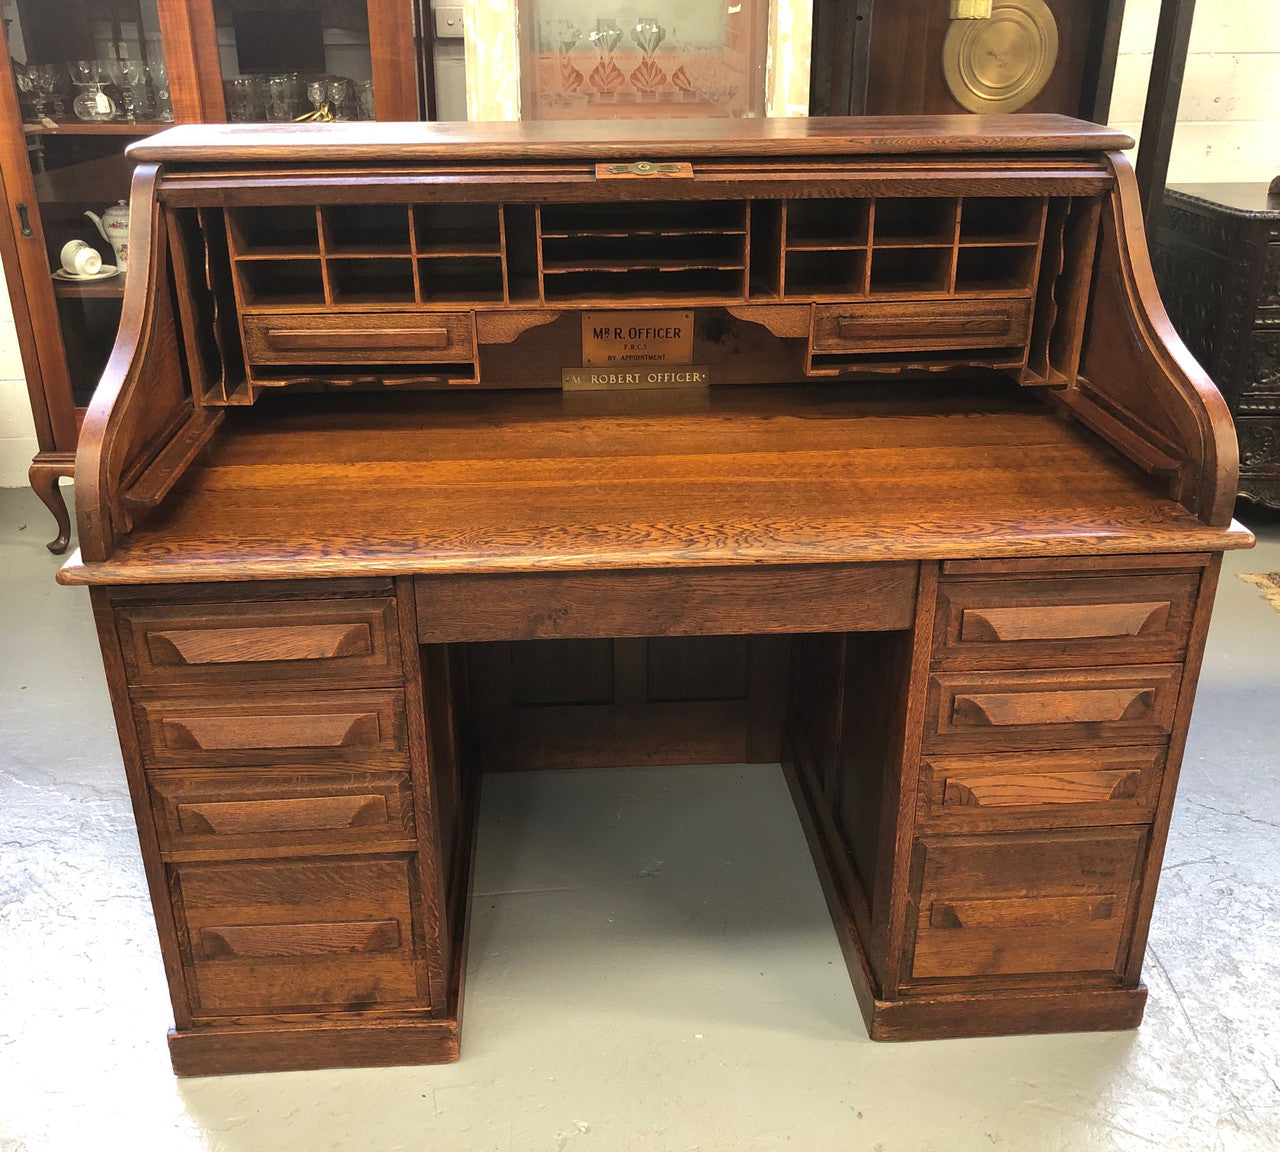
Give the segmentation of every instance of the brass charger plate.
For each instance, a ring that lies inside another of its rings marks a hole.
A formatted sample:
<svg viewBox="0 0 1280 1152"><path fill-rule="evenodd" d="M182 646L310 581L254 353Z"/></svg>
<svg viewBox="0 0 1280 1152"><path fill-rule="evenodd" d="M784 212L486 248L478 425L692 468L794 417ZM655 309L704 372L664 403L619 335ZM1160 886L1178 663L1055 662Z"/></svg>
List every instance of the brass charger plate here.
<svg viewBox="0 0 1280 1152"><path fill-rule="evenodd" d="M995 0L990 19L953 20L943 46L943 70L949 89L962 106L973 112L1013 112L1030 102L1042 91L1056 64L1059 46L1057 23L1052 12L1042 0Z"/></svg>

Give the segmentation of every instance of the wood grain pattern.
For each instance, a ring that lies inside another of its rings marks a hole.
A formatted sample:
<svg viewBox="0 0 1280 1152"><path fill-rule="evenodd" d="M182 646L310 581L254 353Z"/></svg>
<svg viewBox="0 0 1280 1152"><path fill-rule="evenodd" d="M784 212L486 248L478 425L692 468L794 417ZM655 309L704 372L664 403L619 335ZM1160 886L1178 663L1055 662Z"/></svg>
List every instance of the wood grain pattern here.
<svg viewBox="0 0 1280 1152"><path fill-rule="evenodd" d="M977 608L964 610L961 615L960 640L1000 641L1082 639L1138 635L1167 624L1171 606L1167 600L1129 604L1061 605L1039 608Z"/></svg>
<svg viewBox="0 0 1280 1152"><path fill-rule="evenodd" d="M832 385L820 388L714 389L705 411L656 411L642 418L565 411L558 396L538 394L417 395L394 404L292 401L287 412L246 413L234 437L217 438L162 514L136 529L108 562L63 568L63 582L157 582L376 574L682 567L1025 555L1205 550L1249 545L1249 533L1207 528L1152 488L1092 437L1025 403L997 396L958 403L922 386L911 391Z"/></svg>
<svg viewBox="0 0 1280 1152"><path fill-rule="evenodd" d="M1194 613L1199 580L1199 569L1189 568L1184 572L1139 574L1059 574L1031 571L943 578L935 637L935 668L995 668L1061 667L1079 664L1157 662L1182 658Z"/></svg>
<svg viewBox="0 0 1280 1152"><path fill-rule="evenodd" d="M921 828L971 832L1041 828L1045 829L1110 824L1138 824L1150 821L1159 791L1165 758L1162 747L1088 747L1070 750L973 753L954 755L927 754L921 767L917 819Z"/></svg>
<svg viewBox="0 0 1280 1152"><path fill-rule="evenodd" d="M229 125L212 130L193 125L173 128L131 146L129 154L138 162L204 163L290 161L484 160L510 161L517 153L523 162L553 159L627 161L684 155L760 158L766 155L820 157L926 153L940 155L963 153L1070 153L1131 147L1132 139L1123 133L1059 115L947 116L715 120L661 119L634 125L624 121L541 122L465 124L439 123L423 124ZM657 180L625 181L630 195L639 183L648 195Z"/></svg>
<svg viewBox="0 0 1280 1152"><path fill-rule="evenodd" d="M998 751L1026 748L1076 747L1092 743L1131 744L1162 741L1170 731L1182 672L1179 665L1142 666L1054 671L936 672L931 675L926 743L928 750L988 749Z"/></svg>
<svg viewBox="0 0 1280 1152"><path fill-rule="evenodd" d="M927 839L917 845L918 925L911 970L911 980L1121 970L1127 957L1125 934L1133 881L1143 862L1148 834L1142 827Z"/></svg>
<svg viewBox="0 0 1280 1152"><path fill-rule="evenodd" d="M391 766L402 766L406 742L402 691L374 689L347 692L327 690L282 692L259 689L249 698L233 695L221 698L168 696L135 700L145 755L153 767L260 763L265 755L270 763L355 760Z"/></svg>
<svg viewBox="0 0 1280 1152"><path fill-rule="evenodd" d="M223 957L249 958L272 958L317 956L338 953L374 953L395 951L401 946L400 925L395 919L353 922L299 923L211 926L200 930L199 947L204 959L211 960Z"/></svg>
<svg viewBox="0 0 1280 1152"><path fill-rule="evenodd" d="M225 857L231 854L279 855L292 853L370 850L411 841L415 831L412 795L407 775L402 771L365 768L299 766L185 768L150 771L147 777L152 813L163 853L168 860Z"/></svg>
<svg viewBox="0 0 1280 1152"><path fill-rule="evenodd" d="M177 805L178 828L183 833L206 833L214 835L230 835L259 832L284 832L351 828L387 823L388 814L385 796L359 795L351 796L322 796L303 799L287 799L248 801L213 801L201 803L181 803Z"/></svg>
<svg viewBox="0 0 1280 1152"><path fill-rule="evenodd" d="M1032 310L1030 298L914 301L815 306L813 344L815 350L855 350L915 351L929 349L1000 347L1022 344L1029 336Z"/></svg>
<svg viewBox="0 0 1280 1152"><path fill-rule="evenodd" d="M182 604L122 602L115 612L131 682L136 685L226 684L286 678L321 684L398 683L402 652L394 628L394 600L389 597L236 602L224 591L219 599Z"/></svg>
<svg viewBox="0 0 1280 1152"><path fill-rule="evenodd" d="M818 570L796 566L708 571L620 572L607 577L578 574L555 574L417 577L418 635L424 643L613 636L723 635L780 632L887 630L909 627L914 613L917 567L913 562L831 566Z"/></svg>

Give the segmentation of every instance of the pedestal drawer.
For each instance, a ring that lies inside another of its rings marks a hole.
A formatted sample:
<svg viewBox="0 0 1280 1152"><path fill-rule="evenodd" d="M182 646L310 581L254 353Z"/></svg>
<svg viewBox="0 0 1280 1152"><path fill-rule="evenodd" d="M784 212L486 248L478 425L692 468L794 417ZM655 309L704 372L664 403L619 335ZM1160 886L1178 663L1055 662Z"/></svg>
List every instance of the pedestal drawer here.
<svg viewBox="0 0 1280 1152"><path fill-rule="evenodd" d="M1001 750L1066 747L1094 744L1162 743L1171 730L1181 677L1181 666L1168 664L1112 668L992 672L937 672L930 677L924 745L928 751Z"/></svg>
<svg viewBox="0 0 1280 1152"><path fill-rule="evenodd" d="M258 679L304 679L310 681L395 683L400 679L401 660L393 597L307 601L124 605L117 609L116 620L131 685L232 683Z"/></svg>
<svg viewBox="0 0 1280 1152"><path fill-rule="evenodd" d="M917 844L913 869L916 936L910 971L913 980L1046 974L1118 973L1124 965L1131 930L1128 913L1145 855L1148 833L1145 827L1087 829L1076 831L924 839Z"/></svg>
<svg viewBox="0 0 1280 1152"><path fill-rule="evenodd" d="M263 691L241 695L169 695L135 700L139 739L148 768L251 765L266 763L358 762L391 767L405 766L406 737L403 692L397 688L343 692L326 690L281 692Z"/></svg>
<svg viewBox="0 0 1280 1152"><path fill-rule="evenodd" d="M414 836L410 781L406 772L378 770L349 771L301 766L242 769L175 769L150 773L147 781L161 849L170 857L289 850L297 852L324 848L346 850L386 848L388 841L404 842Z"/></svg>
<svg viewBox="0 0 1280 1152"><path fill-rule="evenodd" d="M366 1008L382 1005L424 1005L416 964L409 855L377 858L184 864L172 868L171 877L192 1011L196 1017Z"/></svg>
<svg viewBox="0 0 1280 1152"><path fill-rule="evenodd" d="M956 580L940 581L934 638L933 666L943 668L1016 668L1181 660L1186 648L1198 593L1199 571L1124 576Z"/></svg>
<svg viewBox="0 0 1280 1152"><path fill-rule="evenodd" d="M934 830L953 832L1120 823L1142 823L1151 820L1158 793L1166 755L1165 749L1139 747L926 756L921 768L916 819Z"/></svg>

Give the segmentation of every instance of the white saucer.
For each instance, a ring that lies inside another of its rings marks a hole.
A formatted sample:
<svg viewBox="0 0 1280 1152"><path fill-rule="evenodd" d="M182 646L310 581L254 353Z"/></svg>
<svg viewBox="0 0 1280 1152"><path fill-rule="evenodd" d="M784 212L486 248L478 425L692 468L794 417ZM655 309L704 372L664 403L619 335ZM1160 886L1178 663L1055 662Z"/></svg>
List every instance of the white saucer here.
<svg viewBox="0 0 1280 1152"><path fill-rule="evenodd" d="M79 275L70 273L63 269L58 269L52 272L52 279L68 282L87 282L103 280L113 277L119 274L116 266L104 265L98 273L89 275Z"/></svg>

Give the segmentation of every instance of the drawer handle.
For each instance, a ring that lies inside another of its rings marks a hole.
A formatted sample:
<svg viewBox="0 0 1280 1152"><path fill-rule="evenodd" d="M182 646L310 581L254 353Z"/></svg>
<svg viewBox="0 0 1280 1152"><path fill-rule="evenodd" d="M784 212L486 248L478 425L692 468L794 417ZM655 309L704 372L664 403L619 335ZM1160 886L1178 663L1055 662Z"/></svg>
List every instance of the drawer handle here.
<svg viewBox="0 0 1280 1152"><path fill-rule="evenodd" d="M1150 717L1156 694L1153 689L1122 688L1088 690L997 693L955 695L951 720L956 726L995 727L1040 724L1060 724L1135 721Z"/></svg>
<svg viewBox="0 0 1280 1152"><path fill-rule="evenodd" d="M239 749L368 746L377 743L380 729L378 713L364 712L344 714L225 715L167 717L162 721L168 747L175 750L232 750Z"/></svg>
<svg viewBox="0 0 1280 1152"><path fill-rule="evenodd" d="M916 316L873 317L867 316L840 316L836 323L838 335L843 338L893 336L922 336L938 333L940 328L947 332L977 335L1002 335L1009 331L1013 318L1009 312L977 314L962 312L937 312Z"/></svg>
<svg viewBox="0 0 1280 1152"><path fill-rule="evenodd" d="M965 608L962 613L960 635L962 641L981 642L1133 637L1158 631L1167 627L1172 604L1167 601L1123 604L1061 605L988 608Z"/></svg>
<svg viewBox="0 0 1280 1152"><path fill-rule="evenodd" d="M251 662L313 660L373 655L372 631L366 622L288 626L166 630L148 633L147 643L153 662L158 665L197 665Z"/></svg>
<svg viewBox="0 0 1280 1152"><path fill-rule="evenodd" d="M400 925L395 919L378 921L245 925L209 927L200 930L201 949L206 959L231 958L261 958L315 956L343 953L382 953L397 951L401 945Z"/></svg>
<svg viewBox="0 0 1280 1152"><path fill-rule="evenodd" d="M225 801L179 804L176 809L180 831L185 834L223 835L341 829L382 825L389 823L386 797L381 795L354 795L243 801Z"/></svg>
<svg viewBox="0 0 1280 1152"><path fill-rule="evenodd" d="M266 332L268 343L278 351L341 350L354 346L399 349L439 349L449 346L449 332L446 328L368 329L334 329L308 330L268 328Z"/></svg>
<svg viewBox="0 0 1280 1152"><path fill-rule="evenodd" d="M1006 774L946 778L943 794L943 807L1000 807L1090 803L1135 799L1141 777L1140 771L1112 770L1051 774Z"/></svg>
<svg viewBox="0 0 1280 1152"><path fill-rule="evenodd" d="M944 929L963 929L1006 928L1074 924L1108 920L1115 914L1115 895L1104 895L936 901L930 905L929 927Z"/></svg>

